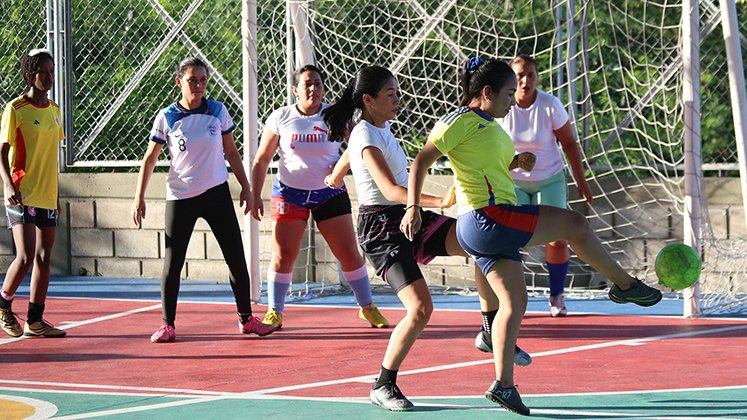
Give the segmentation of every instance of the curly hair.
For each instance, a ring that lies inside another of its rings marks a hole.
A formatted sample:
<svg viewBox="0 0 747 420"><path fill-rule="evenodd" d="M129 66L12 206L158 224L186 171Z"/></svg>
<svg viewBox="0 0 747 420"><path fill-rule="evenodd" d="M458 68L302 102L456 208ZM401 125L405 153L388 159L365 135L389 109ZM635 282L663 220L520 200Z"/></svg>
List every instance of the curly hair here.
<svg viewBox="0 0 747 420"><path fill-rule="evenodd" d="M32 50L32 51L24 53L20 60L22 78L28 86L34 86L35 76L39 69L40 64L45 58L54 61L51 53L45 50Z"/></svg>

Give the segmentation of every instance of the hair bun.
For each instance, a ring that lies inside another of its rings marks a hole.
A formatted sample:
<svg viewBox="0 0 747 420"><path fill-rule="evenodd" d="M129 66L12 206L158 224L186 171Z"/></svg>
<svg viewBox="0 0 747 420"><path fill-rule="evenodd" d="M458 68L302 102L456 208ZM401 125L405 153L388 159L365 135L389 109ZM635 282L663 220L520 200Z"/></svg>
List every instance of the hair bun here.
<svg viewBox="0 0 747 420"><path fill-rule="evenodd" d="M472 57L468 59L467 64L467 69L469 72L473 72L477 70L485 61L481 56L475 56L477 57Z"/></svg>

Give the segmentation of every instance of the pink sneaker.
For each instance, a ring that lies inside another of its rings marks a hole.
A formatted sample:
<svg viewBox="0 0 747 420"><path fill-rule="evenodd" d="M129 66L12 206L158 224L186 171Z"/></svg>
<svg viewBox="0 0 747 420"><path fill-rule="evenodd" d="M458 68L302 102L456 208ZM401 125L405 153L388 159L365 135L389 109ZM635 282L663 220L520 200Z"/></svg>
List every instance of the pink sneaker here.
<svg viewBox="0 0 747 420"><path fill-rule="evenodd" d="M556 296L550 296L550 302L549 300L550 308L550 312L552 317L563 317L567 316L567 309L564 300L564 294L560 294Z"/></svg>
<svg viewBox="0 0 747 420"><path fill-rule="evenodd" d="M151 342L156 343L175 342L175 328L167 324L163 324L151 337Z"/></svg>
<svg viewBox="0 0 747 420"><path fill-rule="evenodd" d="M245 324L241 324L241 321L239 321L239 329L242 334L247 334L254 333L260 336L265 336L270 334L278 328L276 326L269 324L265 324L258 318L252 315Z"/></svg>

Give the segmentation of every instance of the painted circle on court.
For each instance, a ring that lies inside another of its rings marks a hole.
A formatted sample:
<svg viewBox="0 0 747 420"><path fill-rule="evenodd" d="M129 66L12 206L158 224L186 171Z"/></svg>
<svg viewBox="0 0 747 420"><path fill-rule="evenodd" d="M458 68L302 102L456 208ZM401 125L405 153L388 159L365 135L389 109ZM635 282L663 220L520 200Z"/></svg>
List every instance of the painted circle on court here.
<svg viewBox="0 0 747 420"><path fill-rule="evenodd" d="M18 419L35 420L46 419L55 415L58 410L55 405L45 401L30 398L15 396L4 395L0 394L0 413L3 413L2 419L14 420Z"/></svg>

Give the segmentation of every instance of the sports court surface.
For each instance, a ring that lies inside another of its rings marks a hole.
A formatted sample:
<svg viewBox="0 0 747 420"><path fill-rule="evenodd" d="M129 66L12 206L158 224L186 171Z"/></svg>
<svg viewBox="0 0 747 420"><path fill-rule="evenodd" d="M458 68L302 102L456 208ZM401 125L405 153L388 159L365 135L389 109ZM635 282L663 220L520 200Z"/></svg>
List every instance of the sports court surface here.
<svg viewBox="0 0 747 420"><path fill-rule="evenodd" d="M481 396L494 377L492 359L472 346L481 321L476 296L435 295L435 315L400 370L398 385L417 407L410 413L391 413L369 403L367 394L380 365L391 329L374 329L358 319L353 298L348 294L297 299L285 309L283 329L265 338L239 335L229 285L222 283L183 281L177 318L177 343L151 344L148 337L160 325L159 281L89 277L53 277L45 317L68 331L68 338L58 339L0 337L0 419L42 418L188 419L378 419L517 418ZM606 300L568 300L570 317L559 319L549 317L545 298L531 298L520 336L520 345L534 356L533 365L516 369L516 381L533 417L559 419L692 418L747 419L747 317L682 319L680 301L669 298L652 308L618 305ZM394 295L376 294L374 299L393 325L405 313ZM24 318L29 281L25 281L13 308ZM255 304L255 314L262 316L267 307Z"/></svg>

